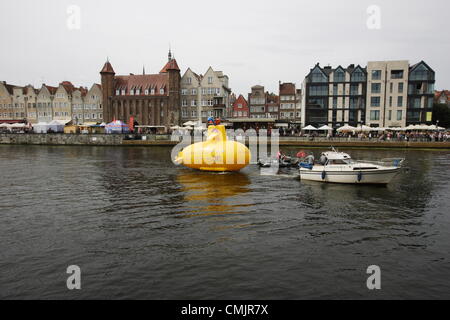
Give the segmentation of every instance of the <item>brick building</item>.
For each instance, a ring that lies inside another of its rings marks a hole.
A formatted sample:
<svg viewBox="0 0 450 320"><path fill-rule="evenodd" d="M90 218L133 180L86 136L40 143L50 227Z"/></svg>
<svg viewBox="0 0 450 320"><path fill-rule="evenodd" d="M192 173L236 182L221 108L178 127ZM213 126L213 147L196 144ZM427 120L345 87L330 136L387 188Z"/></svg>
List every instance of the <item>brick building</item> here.
<svg viewBox="0 0 450 320"><path fill-rule="evenodd" d="M127 76L117 76L110 62L106 62L100 73L101 75L103 102L104 107L103 110L105 121L109 122L115 119L127 122L132 116L140 125L163 126L167 128L179 124L180 94L180 70L176 61L169 50L168 61L158 74L147 74L137 75L131 74Z"/></svg>

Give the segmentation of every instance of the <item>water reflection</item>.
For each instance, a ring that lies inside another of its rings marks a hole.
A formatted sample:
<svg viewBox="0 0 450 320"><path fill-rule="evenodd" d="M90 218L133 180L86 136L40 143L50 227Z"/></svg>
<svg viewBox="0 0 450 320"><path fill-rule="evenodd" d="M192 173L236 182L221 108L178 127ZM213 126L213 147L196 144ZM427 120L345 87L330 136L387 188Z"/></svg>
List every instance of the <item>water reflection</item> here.
<svg viewBox="0 0 450 320"><path fill-rule="evenodd" d="M181 170L177 178L177 182L182 186L182 192L184 193L185 207L184 213L186 217L195 216L200 216L243 213L244 209L248 204L245 194L249 192L250 181L246 174L238 172L236 173L213 173L194 171Z"/></svg>

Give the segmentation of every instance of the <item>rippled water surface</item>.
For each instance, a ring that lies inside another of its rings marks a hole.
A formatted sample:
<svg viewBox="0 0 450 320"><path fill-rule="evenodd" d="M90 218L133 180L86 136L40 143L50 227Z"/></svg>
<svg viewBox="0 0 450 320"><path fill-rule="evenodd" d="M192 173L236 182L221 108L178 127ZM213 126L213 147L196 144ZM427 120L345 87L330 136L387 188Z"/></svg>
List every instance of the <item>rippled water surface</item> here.
<svg viewBox="0 0 450 320"><path fill-rule="evenodd" d="M261 175L257 166L249 166L240 173L224 174L202 173L174 166L170 160L170 148L56 147L0 146L0 299L93 298L174 299L287 299L322 298L346 299L389 298L450 298L450 155L449 151L349 150L354 158L376 159L405 156L410 171L401 174L388 187L354 186L300 182L296 171L284 171L277 175ZM66 287L66 267L77 264L82 269L82 291L68 291ZM368 290L366 268L376 264L382 269L382 290L375 292Z"/></svg>

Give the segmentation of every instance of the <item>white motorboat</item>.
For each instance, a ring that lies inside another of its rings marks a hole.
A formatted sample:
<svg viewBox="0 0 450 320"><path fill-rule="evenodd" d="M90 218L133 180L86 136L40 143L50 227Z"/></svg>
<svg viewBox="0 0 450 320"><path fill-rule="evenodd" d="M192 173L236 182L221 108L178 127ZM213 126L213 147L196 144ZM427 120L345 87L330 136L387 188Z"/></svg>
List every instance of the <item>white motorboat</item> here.
<svg viewBox="0 0 450 320"><path fill-rule="evenodd" d="M300 163L300 176L302 180L306 180L333 183L358 184L388 184L400 171L404 159L384 159L378 162L370 161L355 161L346 153L334 151L322 153L319 164L315 164L313 160L308 163Z"/></svg>

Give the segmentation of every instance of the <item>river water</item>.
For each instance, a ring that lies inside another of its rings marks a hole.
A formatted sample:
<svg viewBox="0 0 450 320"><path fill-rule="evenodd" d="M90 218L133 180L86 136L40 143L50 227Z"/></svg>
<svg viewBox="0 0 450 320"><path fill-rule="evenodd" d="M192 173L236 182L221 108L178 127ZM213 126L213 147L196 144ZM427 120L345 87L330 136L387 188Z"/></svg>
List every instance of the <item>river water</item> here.
<svg viewBox="0 0 450 320"><path fill-rule="evenodd" d="M90 298L125 299L301 299L450 298L450 151L349 150L355 159L375 159L404 156L408 169L386 187L334 185L300 181L295 170L286 170L277 175L262 175L256 166L249 166L239 173L219 174L204 173L174 166L170 160L170 147L86 147L0 146L0 299L86 299ZM81 268L81 290L68 291L66 268L74 264ZM367 268L372 265L381 267L381 290L367 290Z"/></svg>

